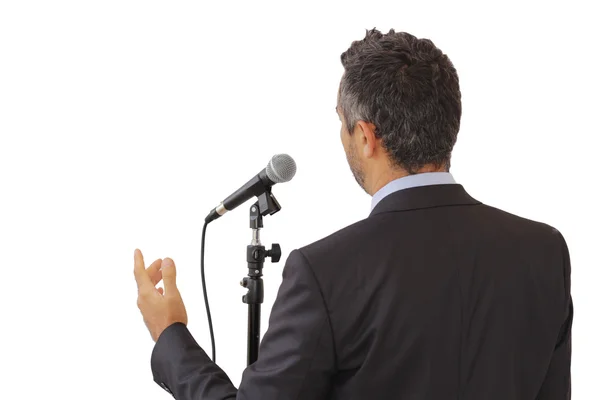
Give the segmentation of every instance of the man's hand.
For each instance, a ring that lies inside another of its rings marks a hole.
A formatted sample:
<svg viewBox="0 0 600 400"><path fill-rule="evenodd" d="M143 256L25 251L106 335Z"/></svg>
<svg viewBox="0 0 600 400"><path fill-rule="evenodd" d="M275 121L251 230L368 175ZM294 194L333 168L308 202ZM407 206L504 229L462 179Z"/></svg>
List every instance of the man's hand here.
<svg viewBox="0 0 600 400"><path fill-rule="evenodd" d="M174 323L179 322L187 325L187 314L183 301L176 285L176 270L174 262L169 257L163 260L159 259L155 261L146 269L141 251L136 249L134 253L134 273L138 288L138 295L137 304L142 314L145 323L155 343L161 334L166 328ZM155 286L162 280L164 280L164 290Z"/></svg>

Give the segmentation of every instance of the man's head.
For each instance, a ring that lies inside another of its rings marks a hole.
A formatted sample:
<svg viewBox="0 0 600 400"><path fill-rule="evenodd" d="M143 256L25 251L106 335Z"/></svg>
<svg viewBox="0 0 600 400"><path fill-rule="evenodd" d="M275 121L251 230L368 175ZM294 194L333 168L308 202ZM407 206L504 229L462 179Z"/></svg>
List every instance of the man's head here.
<svg viewBox="0 0 600 400"><path fill-rule="evenodd" d="M337 111L342 122L341 137L351 170L360 186L371 195L391 180L403 176L422 172L449 171L451 152L456 142L461 116L461 97L457 73L449 58L428 39L419 39L407 33L391 31L385 35L374 29L368 32L363 40L353 42L349 49L340 56L345 71L340 83Z"/></svg>

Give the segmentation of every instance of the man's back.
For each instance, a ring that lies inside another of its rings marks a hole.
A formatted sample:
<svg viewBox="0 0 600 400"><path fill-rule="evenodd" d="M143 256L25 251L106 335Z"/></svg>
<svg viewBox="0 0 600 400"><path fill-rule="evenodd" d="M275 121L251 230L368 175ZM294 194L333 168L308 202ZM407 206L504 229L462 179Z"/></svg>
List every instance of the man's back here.
<svg viewBox="0 0 600 400"><path fill-rule="evenodd" d="M573 313L570 292L570 268L568 251L561 234L550 226L526 220L482 204L469 196L459 184L445 184L410 188L390 194L379 203L368 218L315 243L290 253L283 271L283 279L269 319L269 326L262 340L258 360L245 370L238 391L221 368L211 362L183 324L172 324L162 333L154 349L152 363L155 381L179 399L211 398L249 400L409 399L430 400L545 400L570 398L571 323Z"/></svg>
<svg viewBox="0 0 600 400"><path fill-rule="evenodd" d="M386 197L373 211L370 217L301 250L319 285L328 312L335 357L331 398L348 399L529 399L564 398L569 387L570 335L569 255L564 240L558 231L546 225L526 220L482 204L468 196L461 185L439 185L404 190Z"/></svg>

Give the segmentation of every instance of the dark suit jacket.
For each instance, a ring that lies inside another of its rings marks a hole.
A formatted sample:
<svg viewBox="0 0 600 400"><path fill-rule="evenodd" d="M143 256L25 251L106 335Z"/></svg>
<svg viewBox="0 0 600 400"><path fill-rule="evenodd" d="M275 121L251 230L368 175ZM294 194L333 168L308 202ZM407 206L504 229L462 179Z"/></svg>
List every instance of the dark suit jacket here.
<svg viewBox="0 0 600 400"><path fill-rule="evenodd" d="M570 266L568 250L562 235L550 226L521 218L482 204L468 195L461 185L436 185L403 190L385 197L367 218L328 237L291 253L284 268L282 281L260 349L259 360L245 370L239 389L235 388L225 373L209 359L183 324L174 324L165 330L156 343L151 362L155 381L179 400L222 399L266 400L377 399L545 400L570 398L571 327L573 312L570 290Z"/></svg>

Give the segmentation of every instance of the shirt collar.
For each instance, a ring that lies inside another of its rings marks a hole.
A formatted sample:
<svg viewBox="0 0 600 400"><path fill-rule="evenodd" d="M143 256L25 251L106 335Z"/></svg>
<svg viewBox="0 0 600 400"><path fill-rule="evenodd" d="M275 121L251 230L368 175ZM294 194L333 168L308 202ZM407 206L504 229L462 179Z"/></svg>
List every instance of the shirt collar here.
<svg viewBox="0 0 600 400"><path fill-rule="evenodd" d="M397 191L414 187L433 185L450 184L457 184L453 177L449 172L429 172L427 173L421 173L410 175L391 181L373 195L371 205L371 210L373 210L378 203L384 198Z"/></svg>

